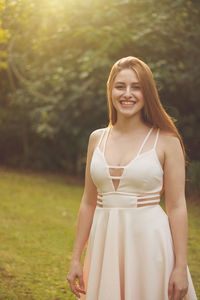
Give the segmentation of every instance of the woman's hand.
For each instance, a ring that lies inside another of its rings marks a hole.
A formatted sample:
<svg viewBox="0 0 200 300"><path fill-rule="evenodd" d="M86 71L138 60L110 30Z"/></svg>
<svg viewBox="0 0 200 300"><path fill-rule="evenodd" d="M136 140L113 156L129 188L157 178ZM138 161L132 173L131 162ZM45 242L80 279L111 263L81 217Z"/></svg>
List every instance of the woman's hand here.
<svg viewBox="0 0 200 300"><path fill-rule="evenodd" d="M169 282L168 291L169 300L182 300L183 298L187 293L188 288L187 269L185 268L181 268L175 267L171 274Z"/></svg>
<svg viewBox="0 0 200 300"><path fill-rule="evenodd" d="M70 285L71 290L79 299L80 297L80 293L86 294L84 285L83 276L83 269L81 264L79 261L75 261L71 263L69 273L68 271L67 279ZM79 283L79 287L76 282L76 278L78 278Z"/></svg>

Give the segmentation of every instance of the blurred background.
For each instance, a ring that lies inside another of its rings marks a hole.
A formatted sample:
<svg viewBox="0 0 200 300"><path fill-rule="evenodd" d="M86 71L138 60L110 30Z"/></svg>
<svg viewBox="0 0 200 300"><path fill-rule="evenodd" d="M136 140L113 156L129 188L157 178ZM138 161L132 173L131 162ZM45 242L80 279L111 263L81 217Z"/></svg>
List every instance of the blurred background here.
<svg viewBox="0 0 200 300"><path fill-rule="evenodd" d="M113 63L121 57L132 55L140 58L146 62L152 70L156 81L162 103L169 114L177 120L176 124L184 139L189 160L195 161L199 168L200 154L199 148L200 142L200 66L200 2L187 0L100 0L9 0L5 2L1 0L0 12L1 18L0 41L1 45L0 62L0 164L18 167L25 167L34 169L63 170L68 173L78 175L83 174L88 137L92 130L107 125L108 119L106 93L106 82Z"/></svg>
<svg viewBox="0 0 200 300"><path fill-rule="evenodd" d="M144 60L152 70L162 103L169 114L177 120L176 124L183 138L188 156L187 173L187 194L199 202L200 178L200 0L46 0L0 0L0 139L1 193L5 190L10 193L3 193L4 209L12 197L13 203L17 205L13 197L13 187L21 206L26 208L25 199L34 198L33 191L30 186L46 186L46 201L51 204L53 194L57 202L58 218L68 218L72 237L69 242L69 252L71 251L76 221L74 221L80 201L81 187L77 195L74 190L69 201L76 194L73 204L68 202L70 212L66 212L66 198L67 192L61 179L60 185L48 195L48 182L55 183L57 179L52 176L38 179L19 174L23 170L66 174L68 183L72 183L72 178L83 180L88 139L90 133L95 129L108 125L108 114L106 94L106 82L111 68L115 61L122 57L132 55ZM23 218L31 220L31 211L36 202L28 209L30 215L25 212ZM6 273L13 274L8 260L8 264L2 268ZM27 294L23 294L20 289L18 299L29 299ZM39 296L35 299L55 299L43 292L43 298ZM15 299L15 291L12 296L0 299ZM39 191L35 197L40 202L44 194L38 199ZM63 244L59 249L63 249L67 245ZM59 206L60 198L63 202ZM69 297L64 299L75 299ZM5 252L9 250L5 247Z"/></svg>

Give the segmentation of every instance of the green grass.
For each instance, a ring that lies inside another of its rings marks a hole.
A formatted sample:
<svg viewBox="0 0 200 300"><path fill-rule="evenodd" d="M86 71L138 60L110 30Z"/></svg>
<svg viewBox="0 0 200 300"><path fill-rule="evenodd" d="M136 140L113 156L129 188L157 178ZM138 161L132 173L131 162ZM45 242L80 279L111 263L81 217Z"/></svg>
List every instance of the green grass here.
<svg viewBox="0 0 200 300"><path fill-rule="evenodd" d="M28 299L47 300L77 299L70 291L66 278L71 257L76 228L78 210L83 190L82 184L75 184L70 178L60 175L29 173L13 171L2 169L0 171L0 300ZM188 255L188 261L194 284L198 295L200 295L200 234L199 230L200 226L200 205L195 202L188 202L189 228ZM83 262L85 250L81 261Z"/></svg>

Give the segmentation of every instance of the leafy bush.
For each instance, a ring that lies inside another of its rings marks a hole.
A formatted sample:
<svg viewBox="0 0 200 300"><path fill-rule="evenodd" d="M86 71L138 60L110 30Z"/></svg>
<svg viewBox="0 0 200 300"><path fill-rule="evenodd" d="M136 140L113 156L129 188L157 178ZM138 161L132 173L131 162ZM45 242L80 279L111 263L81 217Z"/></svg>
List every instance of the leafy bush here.
<svg viewBox="0 0 200 300"><path fill-rule="evenodd" d="M177 126L184 139L191 160L200 160L198 141L200 134L198 129L200 110L199 102L200 96L200 57L199 53L200 35L200 12L199 1L165 0L137 0L133 1L115 0L83 0L70 1L62 0L23 0L17 1L7 0L5 8L0 5L0 42L5 49L0 50L0 64L6 60L2 56L7 55L7 69L0 68L0 163L33 168L61 169L69 173L82 174L84 165L88 136L94 129L106 126L108 121L106 94L106 82L110 70L114 62L121 57L132 55L140 58L146 62L152 70L158 86L161 99L164 106L169 114L177 119ZM9 42L5 46L6 38L2 39L6 32L10 34Z"/></svg>

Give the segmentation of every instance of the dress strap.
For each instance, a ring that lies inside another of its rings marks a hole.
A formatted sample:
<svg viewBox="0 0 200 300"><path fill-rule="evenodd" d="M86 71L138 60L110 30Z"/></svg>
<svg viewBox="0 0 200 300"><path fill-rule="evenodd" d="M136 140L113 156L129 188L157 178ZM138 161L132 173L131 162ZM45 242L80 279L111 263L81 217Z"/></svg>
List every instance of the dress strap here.
<svg viewBox="0 0 200 300"><path fill-rule="evenodd" d="M104 154L107 140L109 132L111 127L108 127L104 130L106 131L104 144L103 147L102 153Z"/></svg>
<svg viewBox="0 0 200 300"><path fill-rule="evenodd" d="M153 129L153 127L152 127L147 134L138 152L136 156L137 158L139 156L143 148L151 133Z"/></svg>
<svg viewBox="0 0 200 300"><path fill-rule="evenodd" d="M106 128L103 128L102 133L98 142L97 147L99 147L102 140L105 132L106 130Z"/></svg>
<svg viewBox="0 0 200 300"><path fill-rule="evenodd" d="M159 133L159 129L158 127L155 140L154 144L153 149L155 149L157 144Z"/></svg>

